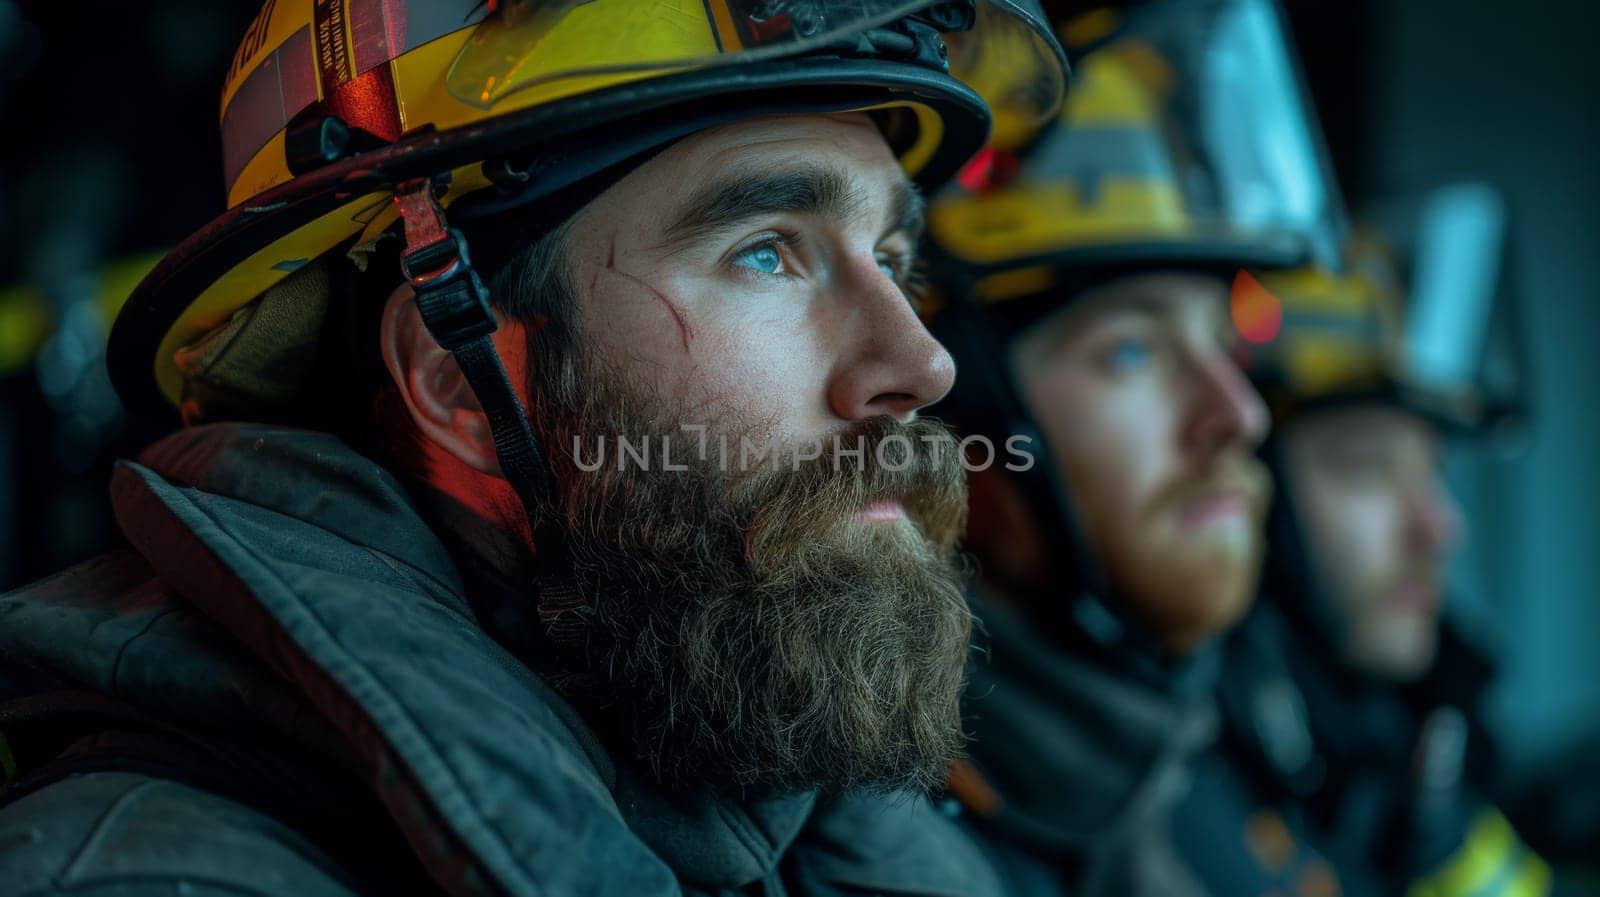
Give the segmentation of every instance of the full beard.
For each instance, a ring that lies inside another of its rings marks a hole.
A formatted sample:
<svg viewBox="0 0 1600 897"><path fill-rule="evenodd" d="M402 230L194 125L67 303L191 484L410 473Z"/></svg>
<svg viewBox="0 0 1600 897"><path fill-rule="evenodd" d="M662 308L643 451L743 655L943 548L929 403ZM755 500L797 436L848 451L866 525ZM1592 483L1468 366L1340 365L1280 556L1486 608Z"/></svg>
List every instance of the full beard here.
<svg viewBox="0 0 1600 897"><path fill-rule="evenodd" d="M958 707L972 625L962 575L952 553L966 513L964 475L954 441L941 423L876 418L839 436L848 453L803 460L788 454L745 470L738 455L741 435L759 444L761 434L707 430L705 442L662 414L614 375L585 375L581 401L536 399L557 487L553 502L585 604L583 642L552 678L593 716L635 746L646 772L668 788L706 787L743 794L812 789L936 787L963 746ZM889 523L851 522L858 510L879 499L899 499L908 519ZM616 436L651 447L650 470L620 460ZM601 435L614 447L597 469L585 472L574 460L575 450L590 467Z"/></svg>

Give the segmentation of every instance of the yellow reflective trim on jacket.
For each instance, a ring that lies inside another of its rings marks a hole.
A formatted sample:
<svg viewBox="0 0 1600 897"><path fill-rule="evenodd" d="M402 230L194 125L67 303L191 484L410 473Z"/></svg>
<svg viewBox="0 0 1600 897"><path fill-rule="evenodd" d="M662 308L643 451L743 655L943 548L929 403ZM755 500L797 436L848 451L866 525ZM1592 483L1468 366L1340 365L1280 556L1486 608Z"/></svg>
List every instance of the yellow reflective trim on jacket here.
<svg viewBox="0 0 1600 897"><path fill-rule="evenodd" d="M1548 863L1532 852L1527 852L1521 867L1505 892L1506 897L1544 897L1552 891L1553 874Z"/></svg>
<svg viewBox="0 0 1600 897"><path fill-rule="evenodd" d="M9 376L30 366L56 326L55 314L48 299L40 289L31 285L20 285L0 290L0 376ZM94 272L93 306L100 321L109 322L114 319L130 293L164 254L158 252L127 257L109 262Z"/></svg>
<svg viewBox="0 0 1600 897"><path fill-rule="evenodd" d="M1407 897L1545 897L1550 891L1551 875L1548 865L1523 844L1506 818L1497 809L1489 808L1479 814L1463 843L1438 869L1412 885L1407 892Z"/></svg>
<svg viewBox="0 0 1600 897"><path fill-rule="evenodd" d="M29 366L40 346L48 336L54 325L54 318L45 299L35 288L23 286L0 290L0 376L8 376Z"/></svg>

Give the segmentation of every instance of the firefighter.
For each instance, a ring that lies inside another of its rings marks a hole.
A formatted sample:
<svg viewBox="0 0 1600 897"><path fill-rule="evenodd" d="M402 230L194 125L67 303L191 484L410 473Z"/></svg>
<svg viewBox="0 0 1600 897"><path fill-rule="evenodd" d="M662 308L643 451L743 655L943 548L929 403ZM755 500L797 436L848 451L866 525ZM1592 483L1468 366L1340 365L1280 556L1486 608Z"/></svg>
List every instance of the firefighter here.
<svg viewBox="0 0 1600 897"><path fill-rule="evenodd" d="M958 701L971 618L950 552L965 507L960 470L939 425L917 413L948 390L954 369L909 302L923 201L984 143L991 122L978 86L1053 117L1065 85L1064 57L1037 12L1018 2L638 2L634 0L266 2L229 68L220 112L229 210L175 249L129 297L112 332L107 363L129 407L180 414L185 426L116 470L111 493L130 546L0 598L0 893L645 894L990 893L983 860L918 792L939 781L961 742Z"/></svg>
<svg viewBox="0 0 1600 897"><path fill-rule="evenodd" d="M973 670L966 707L972 755L951 773L952 808L981 841L1014 894L1182 895L1203 893L1171 843L1166 817L1185 787L1189 759L1210 744L1216 728L1211 698L1218 636L1241 618L1255 594L1268 496L1268 476L1253 454L1267 430L1267 411L1233 358L1235 342L1264 323L1233 312L1231 296L1242 265L1264 270L1299 265L1337 249L1342 213L1303 99L1277 7L1262 0L1181 0L1090 12L1059 29L1075 65L1075 84L1060 121L1018 154L999 146L979 157L930 209L930 236L939 249L935 330L951 349L963 374L939 413L957 423L976 452L980 436L1028 454L972 473L969 542L981 565L977 603L988 651Z"/></svg>
<svg viewBox="0 0 1600 897"><path fill-rule="evenodd" d="M1444 617L1444 567L1465 534L1462 514L1443 477L1444 448L1449 439L1505 440L1525 415L1510 319L1494 305L1503 214L1495 193L1481 185L1462 185L1434 193L1409 231L1410 289L1404 289L1389 243L1369 233L1351 243L1348 274L1312 268L1263 277L1257 299L1281 309L1282 330L1252 352L1252 373L1272 407L1275 432L1264 453L1278 481L1263 602L1229 642L1220 692L1227 730L1176 818L1185 849L1213 887L1241 894L1543 895L1551 893L1557 878L1495 803L1500 780L1480 711L1494 667L1472 630Z"/></svg>

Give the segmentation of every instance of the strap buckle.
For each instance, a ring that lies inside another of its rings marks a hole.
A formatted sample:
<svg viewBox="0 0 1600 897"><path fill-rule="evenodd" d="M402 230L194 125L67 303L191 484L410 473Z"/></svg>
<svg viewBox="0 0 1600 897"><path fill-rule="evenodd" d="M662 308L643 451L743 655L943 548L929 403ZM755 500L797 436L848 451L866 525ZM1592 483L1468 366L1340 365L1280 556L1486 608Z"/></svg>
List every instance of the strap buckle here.
<svg viewBox="0 0 1600 897"><path fill-rule="evenodd" d="M444 182L419 177L399 184L394 195L403 221L406 246L400 257L401 271L416 294L419 311L430 333L441 347L451 352L470 341L494 332L497 326L486 289L470 261L465 240L459 231L447 227L436 194Z"/></svg>

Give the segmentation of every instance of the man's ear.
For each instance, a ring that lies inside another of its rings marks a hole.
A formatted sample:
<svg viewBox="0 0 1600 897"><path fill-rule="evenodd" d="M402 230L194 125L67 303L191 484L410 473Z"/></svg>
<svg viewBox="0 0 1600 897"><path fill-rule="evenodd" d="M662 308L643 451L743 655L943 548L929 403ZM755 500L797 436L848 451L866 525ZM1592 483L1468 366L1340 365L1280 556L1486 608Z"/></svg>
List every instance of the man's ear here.
<svg viewBox="0 0 1600 897"><path fill-rule="evenodd" d="M437 344L421 319L411 285L403 283L388 298L381 317L379 335L382 358L416 429L428 440L470 468L488 475L503 479L489 422L478 400L453 356Z"/></svg>

